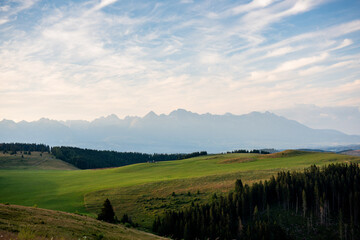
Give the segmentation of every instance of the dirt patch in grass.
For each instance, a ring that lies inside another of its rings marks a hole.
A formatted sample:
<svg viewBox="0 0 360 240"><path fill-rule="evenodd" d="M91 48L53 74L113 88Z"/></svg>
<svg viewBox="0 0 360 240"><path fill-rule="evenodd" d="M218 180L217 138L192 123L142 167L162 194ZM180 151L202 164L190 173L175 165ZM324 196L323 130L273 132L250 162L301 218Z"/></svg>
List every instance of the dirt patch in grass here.
<svg viewBox="0 0 360 240"><path fill-rule="evenodd" d="M259 159L264 159L283 158L294 157L306 155L310 154L314 154L314 152L301 151L297 150L285 150L285 151L269 154L256 154L252 156L248 157L248 156L233 158L225 159L218 162L221 164L225 164L240 163L253 162Z"/></svg>
<svg viewBox="0 0 360 240"><path fill-rule="evenodd" d="M314 154L314 152L307 151L293 150L285 150L285 151L269 154L261 155L258 157L262 159L271 158L277 158L294 157L298 156L309 155Z"/></svg>

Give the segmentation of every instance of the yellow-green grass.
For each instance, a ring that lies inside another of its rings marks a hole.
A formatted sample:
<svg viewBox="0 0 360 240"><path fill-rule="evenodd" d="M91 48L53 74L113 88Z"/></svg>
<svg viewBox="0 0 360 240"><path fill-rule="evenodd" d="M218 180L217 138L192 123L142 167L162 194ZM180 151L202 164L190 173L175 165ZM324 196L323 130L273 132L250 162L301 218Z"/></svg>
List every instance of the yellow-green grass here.
<svg viewBox="0 0 360 240"><path fill-rule="evenodd" d="M15 154L6 153L0 152L0 169L19 169L17 170L24 169L29 169L54 170L54 169L61 170L74 170L79 169L70 164L55 158L54 156L46 152L43 153L39 152L31 152L31 155L25 154L19 151Z"/></svg>
<svg viewBox="0 0 360 240"><path fill-rule="evenodd" d="M264 156L256 154L229 154L211 155L182 160L165 162L136 164L118 168L98 170L78 170L70 171L48 170L0 170L0 202L30 206L35 204L39 207L70 212L77 212L95 215L106 197L112 201L119 218L124 212L128 213L141 225L148 227L154 214L159 214L167 209L182 207L188 205L192 201L204 202L208 200L214 192L219 192L227 191L233 187L235 179L239 178L248 183L268 178L280 170L301 170L314 164L319 166L337 162L360 162L360 157L355 157L330 153L300 152L289 151L282 154ZM178 200L170 197L172 191L177 194ZM195 196L196 190L200 190L199 196ZM192 197L185 196L189 190Z"/></svg>
<svg viewBox="0 0 360 240"><path fill-rule="evenodd" d="M8 205L0 204L0 239L115 239L136 239L143 240L150 239L165 239L158 236L131 228L128 228L120 224L112 224L95 220L95 218L62 212L37 208L12 205Z"/></svg>
<svg viewBox="0 0 360 240"><path fill-rule="evenodd" d="M90 212L96 214L99 210L104 199L108 197L111 201L117 216L121 217L125 213L132 217L133 221L146 228L150 228L155 215L160 215L168 210L177 210L189 206L192 202L195 204L207 203L211 201L214 193L218 196L234 188L234 183L237 178L246 179L247 184L260 179L267 179L277 171L256 171L238 172L226 174L212 175L203 177L179 179L173 180L156 182L126 187L121 187L91 192L85 195L84 199L86 208Z"/></svg>

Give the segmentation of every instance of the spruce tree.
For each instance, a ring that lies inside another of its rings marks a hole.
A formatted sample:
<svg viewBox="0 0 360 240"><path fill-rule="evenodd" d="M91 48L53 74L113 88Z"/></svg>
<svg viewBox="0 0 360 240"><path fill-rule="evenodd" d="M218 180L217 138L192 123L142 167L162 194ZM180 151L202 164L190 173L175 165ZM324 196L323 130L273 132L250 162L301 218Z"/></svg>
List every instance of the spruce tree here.
<svg viewBox="0 0 360 240"><path fill-rule="evenodd" d="M108 198L104 202L103 206L101 210L101 213L99 213L97 219L100 220L112 223L116 222L115 221L115 214L112 206Z"/></svg>
<svg viewBox="0 0 360 240"><path fill-rule="evenodd" d="M303 214L304 218L306 216L307 206L306 197L306 193L304 189L302 192L302 198L303 210Z"/></svg>
<svg viewBox="0 0 360 240"><path fill-rule="evenodd" d="M235 192L241 194L243 191L243 184L241 180L242 179L237 179L235 183Z"/></svg>

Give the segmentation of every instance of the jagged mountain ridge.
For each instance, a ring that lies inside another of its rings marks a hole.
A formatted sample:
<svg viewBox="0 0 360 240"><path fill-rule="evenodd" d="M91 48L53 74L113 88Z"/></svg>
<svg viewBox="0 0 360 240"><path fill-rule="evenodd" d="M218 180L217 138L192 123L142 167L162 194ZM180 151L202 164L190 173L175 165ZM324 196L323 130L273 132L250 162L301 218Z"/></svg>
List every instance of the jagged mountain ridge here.
<svg viewBox="0 0 360 240"><path fill-rule="evenodd" d="M218 152L242 148L305 148L329 145L354 144L360 143L360 136L346 134L333 130L326 130L312 129L295 121L267 112L263 113L257 112L242 115L224 114L226 115L199 114L184 110L178 109L167 115L163 114L158 115L151 111L143 117L126 117L122 120L113 114L106 117L101 117L91 121L76 120L62 121L51 120L43 118L37 121L29 122L23 121L16 123L10 120L0 120L0 142L28 142L45 143L52 146L59 145L67 145L88 148L122 151L155 152L188 152L204 150L211 152Z"/></svg>

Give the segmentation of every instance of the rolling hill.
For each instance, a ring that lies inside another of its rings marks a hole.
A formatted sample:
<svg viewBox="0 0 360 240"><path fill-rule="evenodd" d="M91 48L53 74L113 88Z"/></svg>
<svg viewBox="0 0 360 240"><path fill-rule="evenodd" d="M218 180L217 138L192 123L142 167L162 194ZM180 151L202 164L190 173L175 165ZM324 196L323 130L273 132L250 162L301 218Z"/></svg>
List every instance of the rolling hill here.
<svg viewBox="0 0 360 240"><path fill-rule="evenodd" d="M79 169L74 166L68 163L55 158L53 155L46 152L40 153L42 152L31 152L31 154L26 154L23 152L18 152L15 154L6 153L0 152L0 169L5 169L12 170L16 169L20 170L21 169L44 170L74 170Z"/></svg>
<svg viewBox="0 0 360 240"><path fill-rule="evenodd" d="M144 227L149 228L155 215L160 214L167 210L185 207L194 202L199 203L209 201L214 193L220 194L233 188L235 180L240 178L247 183L266 179L281 170L301 170L313 164L320 166L337 162L360 162L360 158L358 157L329 153L290 151L268 155L250 154L225 154L211 155L175 161L137 164L117 168L96 170L75 170L71 171L55 170L0 170L0 202L30 206L37 205L38 207L69 212L79 212L95 216L106 198L110 199L119 218L125 213L129 214L135 222Z"/></svg>
<svg viewBox="0 0 360 240"><path fill-rule="evenodd" d="M161 237L148 233L137 230L132 228L128 228L123 225L117 224L112 224L95 220L95 218L62 212L31 207L27 207L14 205L8 205L0 204L0 239L70 239L111 239L115 240L122 239L137 239L141 240L160 239L166 239Z"/></svg>

